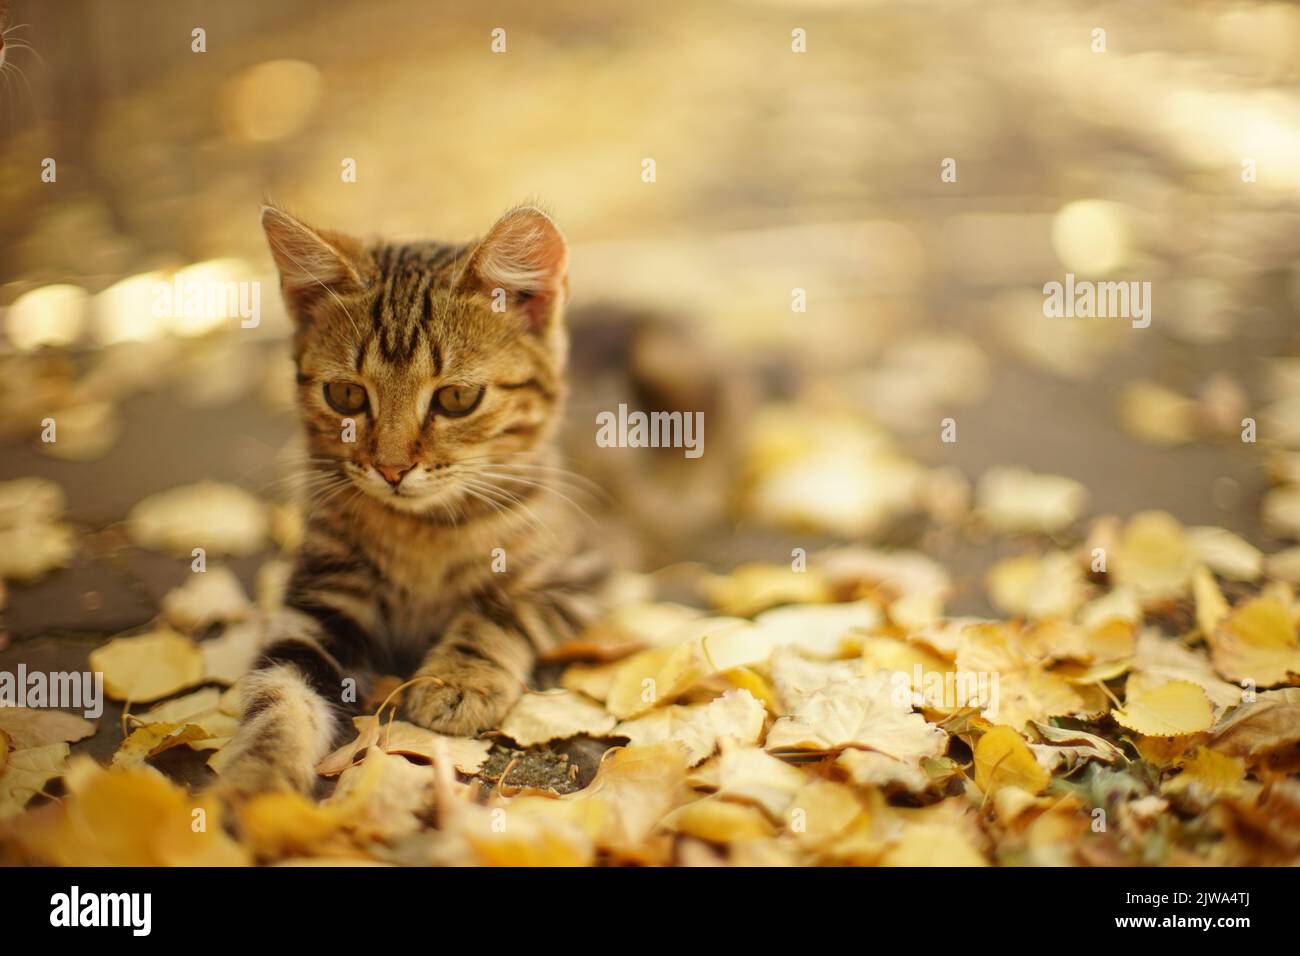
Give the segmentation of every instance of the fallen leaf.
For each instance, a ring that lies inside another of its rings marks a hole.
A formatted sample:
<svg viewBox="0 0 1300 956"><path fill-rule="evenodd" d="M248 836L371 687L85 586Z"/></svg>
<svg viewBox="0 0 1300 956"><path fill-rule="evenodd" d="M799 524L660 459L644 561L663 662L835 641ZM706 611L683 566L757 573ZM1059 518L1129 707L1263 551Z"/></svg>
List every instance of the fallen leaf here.
<svg viewBox="0 0 1300 956"><path fill-rule="evenodd" d="M50 781L61 777L65 773L69 751L67 743L59 742L7 752L7 759L0 775L0 820L21 813L31 799L41 792Z"/></svg>
<svg viewBox="0 0 1300 956"><path fill-rule="evenodd" d="M352 722L360 735L352 743L345 745L324 758L316 771L325 776L337 775L351 765L356 754L376 744L387 753L415 756L433 760L442 747L457 770L467 775L472 775L478 772L486 761L492 744L488 741L470 738L445 736L400 720L380 720L373 715L355 717Z"/></svg>
<svg viewBox="0 0 1300 956"><path fill-rule="evenodd" d="M1227 794L1234 794L1242 792L1245 779L1244 761L1200 746L1193 756L1182 761L1180 774L1164 784L1163 793L1196 791L1202 796L1212 798Z"/></svg>
<svg viewBox="0 0 1300 956"><path fill-rule="evenodd" d="M112 767L137 766L144 763L147 758L177 746L209 736L203 728L193 724L163 723L151 723L136 729L129 734L114 754L111 763Z"/></svg>
<svg viewBox="0 0 1300 956"><path fill-rule="evenodd" d="M1041 793L1048 785L1051 778L1049 772L1039 762L1020 733L1010 726L996 725L981 737L974 750L974 760L976 785L986 794L996 793L1001 787L1014 786L1033 794Z"/></svg>
<svg viewBox="0 0 1300 956"><path fill-rule="evenodd" d="M220 635L199 642L198 647L203 659L204 680L231 686L252 669L261 648L262 627L255 620L229 624Z"/></svg>
<svg viewBox="0 0 1300 956"><path fill-rule="evenodd" d="M976 487L976 514L993 530L1003 533L1052 533L1066 528L1081 518L1087 505L1088 493L1082 484L1072 479L1056 475L1037 473L1022 468L994 467L984 472Z"/></svg>
<svg viewBox="0 0 1300 956"><path fill-rule="evenodd" d="M728 692L706 704L684 706L676 705L656 710L644 716L619 723L613 730L612 736L627 737L632 744L649 744L675 740L684 745L688 753L688 766L694 766L711 756L723 739L741 746L752 746L757 743L764 727L766 712L762 704L744 689Z"/></svg>
<svg viewBox="0 0 1300 956"><path fill-rule="evenodd" d="M254 610L234 573L226 566L214 566L201 573L192 573L183 585L168 592L162 599L161 608L165 619L179 631L191 634L200 634L212 624L246 620Z"/></svg>
<svg viewBox="0 0 1300 956"><path fill-rule="evenodd" d="M596 704L570 690L525 693L502 721L499 729L502 734L524 747L585 734L594 737L606 736L614 727L617 719Z"/></svg>
<svg viewBox="0 0 1300 956"><path fill-rule="evenodd" d="M814 570L796 570L787 564L751 563L739 566L726 575L716 575L703 578L700 587L706 599L723 615L739 617L750 617L765 610L781 605L822 603L833 599L828 582Z"/></svg>
<svg viewBox="0 0 1300 956"><path fill-rule="evenodd" d="M1121 725L1146 736L1169 737L1198 733L1209 729L1213 721L1210 701L1201 687L1189 681L1173 681L1127 696L1124 708L1112 711L1112 718Z"/></svg>
<svg viewBox="0 0 1300 956"><path fill-rule="evenodd" d="M1201 687L1218 710L1237 704L1241 698L1241 689L1220 679L1204 656L1196 653L1176 640L1162 637L1155 629L1146 629L1138 634L1137 650L1127 684L1128 694L1138 694L1172 681L1189 681Z"/></svg>
<svg viewBox="0 0 1300 956"><path fill-rule="evenodd" d="M741 841L770 838L776 834L776 828L761 810L748 805L723 800L715 796L694 801L673 811L664 818L660 825L667 829L712 843L725 845Z"/></svg>
<svg viewBox="0 0 1300 956"><path fill-rule="evenodd" d="M1253 765L1289 758L1291 773L1300 767L1300 718L1300 689L1286 688L1258 694L1256 700L1238 707L1214 728L1210 746L1226 755L1243 758Z"/></svg>
<svg viewBox="0 0 1300 956"><path fill-rule="evenodd" d="M1264 557L1260 550L1239 536L1222 528L1205 526L1190 527L1187 532L1190 543L1199 560L1214 573L1231 580L1254 581L1263 573Z"/></svg>
<svg viewBox="0 0 1300 956"><path fill-rule="evenodd" d="M14 749L27 749L62 742L76 742L93 735L97 728L96 723L65 711L55 709L19 707L0 704L0 730L7 735Z"/></svg>
<svg viewBox="0 0 1300 956"><path fill-rule="evenodd" d="M806 782L803 772L757 747L735 747L725 746L717 761L717 792L721 797L752 803L764 809L772 820L784 820L788 810Z"/></svg>
<svg viewBox="0 0 1300 956"><path fill-rule="evenodd" d="M982 716L991 721L1021 729L1027 721L1074 714L1088 709L1085 700L1078 690L1059 676L1043 670L1012 642L1010 630L1002 625L973 625L964 629L957 654L957 672L966 675L988 675L988 691L971 702L982 707ZM996 694L992 693L994 674L997 678Z"/></svg>
<svg viewBox="0 0 1300 956"><path fill-rule="evenodd" d="M987 574L987 586L992 603L1003 612L1030 618L1043 618L1071 615L1084 602L1086 591L1082 570L1073 557L1064 552L1056 551L1042 556L1024 555L999 562Z"/></svg>
<svg viewBox="0 0 1300 956"><path fill-rule="evenodd" d="M265 542L268 529L268 516L265 504L236 486L210 482L201 482L174 488L148 497L135 504L127 516L127 530L133 541L142 547L188 557L194 548L201 547L210 555L245 555L259 550Z"/></svg>
<svg viewBox="0 0 1300 956"><path fill-rule="evenodd" d="M186 637L167 630L162 630L137 636L114 639L89 653L90 670L103 672L105 690L113 699L144 703L155 701L199 683L204 676L204 662L198 647Z"/></svg>
<svg viewBox="0 0 1300 956"><path fill-rule="evenodd" d="M1243 602L1208 637L1214 666L1224 677L1234 680L1252 682L1254 687L1269 687L1285 684L1300 684L1300 646L1295 619L1289 607L1276 599L1262 597Z"/></svg>
<svg viewBox="0 0 1300 956"><path fill-rule="evenodd" d="M75 532L70 526L59 523L37 523L33 522L9 527L0 527L0 578L21 582L35 581L49 571L68 566L75 551Z"/></svg>
<svg viewBox="0 0 1300 956"><path fill-rule="evenodd" d="M1110 558L1109 572L1118 585L1130 588L1145 602L1179 597L1186 593L1200 558L1183 526L1168 513L1157 511L1147 511L1134 516L1125 526Z"/></svg>
<svg viewBox="0 0 1300 956"><path fill-rule="evenodd" d="M947 734L912 711L910 694L898 694L894 682L877 675L832 683L812 695L791 715L778 719L769 731L765 746L768 751L791 750L834 751L849 747L874 750L905 762L942 755L947 745Z"/></svg>

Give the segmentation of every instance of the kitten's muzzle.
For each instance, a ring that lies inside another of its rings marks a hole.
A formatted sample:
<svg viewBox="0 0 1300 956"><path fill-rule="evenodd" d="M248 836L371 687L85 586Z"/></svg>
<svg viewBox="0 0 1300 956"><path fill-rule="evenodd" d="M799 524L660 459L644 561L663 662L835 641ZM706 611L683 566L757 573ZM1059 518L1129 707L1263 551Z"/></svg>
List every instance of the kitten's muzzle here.
<svg viewBox="0 0 1300 956"><path fill-rule="evenodd" d="M400 483L404 476L411 471L414 466L413 464L399 465L381 464L375 463L374 468L392 487L396 488Z"/></svg>

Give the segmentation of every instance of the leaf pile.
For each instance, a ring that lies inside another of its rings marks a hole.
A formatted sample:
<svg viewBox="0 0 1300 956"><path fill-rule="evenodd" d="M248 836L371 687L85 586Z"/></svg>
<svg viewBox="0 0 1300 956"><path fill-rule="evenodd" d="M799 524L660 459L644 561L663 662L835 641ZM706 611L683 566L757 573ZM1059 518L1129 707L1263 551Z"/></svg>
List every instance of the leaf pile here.
<svg viewBox="0 0 1300 956"><path fill-rule="evenodd" d="M950 585L942 568L921 554L850 549L810 557L805 570L758 564L700 579L700 591L721 613L657 601L623 602L596 626L556 652L560 686L524 695L493 735L452 739L394 719L390 708L355 719L356 738L320 763L324 799L281 793L238 799L216 786L195 795L165 778L149 761L174 746L214 751L208 765L220 776L223 747L236 727L225 685L248 660L257 630L250 603L224 574L176 591L164 601L165 616L149 634L112 640L93 655L110 696L133 702L165 701L127 718L128 731L109 768L68 754L68 743L94 732L94 724L59 712L0 709L0 850L9 861L66 864L382 863L468 865L693 865L1300 864L1300 605L1289 583L1270 578L1244 542L1218 529L1185 529L1166 514L1148 513L1094 532L1079 549L1013 557L989 572L990 597L1013 616L997 619L951 618L942 613ZM519 756L583 739L606 751L590 779L545 791L510 778ZM1011 527L1040 526L1071 490L1002 475L1021 501L1019 516L995 483L981 497ZM1092 544L1105 533L1110 569L1098 574ZM185 635L217 621L226 635L200 642ZM505 766L489 770L490 752L510 755Z"/></svg>

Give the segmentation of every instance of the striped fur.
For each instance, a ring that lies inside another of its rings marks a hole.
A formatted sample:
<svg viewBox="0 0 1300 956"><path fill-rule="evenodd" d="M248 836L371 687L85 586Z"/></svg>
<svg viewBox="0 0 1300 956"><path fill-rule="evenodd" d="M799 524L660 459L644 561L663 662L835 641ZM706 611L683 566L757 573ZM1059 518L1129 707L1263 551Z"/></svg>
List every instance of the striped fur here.
<svg viewBox="0 0 1300 956"><path fill-rule="evenodd" d="M276 208L264 210L263 223L280 272L286 304L296 321L294 353L298 371L298 400L310 465L305 498L306 530L283 610L269 623L266 649L244 692L243 718L224 777L241 789L304 788L339 730L349 678L362 688L373 673L428 676L404 691L404 717L448 734L472 734L496 725L527 684L536 656L582 628L594 615L605 562L582 540L569 497L562 489L555 435L565 395L565 246L559 231L543 212L527 207L510 211L478 244L362 244L348 237L313 229ZM331 381L364 386L368 409L346 416L330 405L325 387ZM448 385L483 393L476 407L462 418L440 411L434 393ZM355 442L344 441L346 417L355 423Z"/></svg>

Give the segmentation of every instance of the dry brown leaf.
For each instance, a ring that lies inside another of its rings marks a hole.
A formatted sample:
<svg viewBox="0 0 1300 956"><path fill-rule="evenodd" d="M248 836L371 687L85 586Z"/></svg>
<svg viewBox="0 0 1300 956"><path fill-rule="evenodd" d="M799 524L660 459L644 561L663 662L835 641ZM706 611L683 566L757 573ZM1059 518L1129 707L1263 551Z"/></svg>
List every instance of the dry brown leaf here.
<svg viewBox="0 0 1300 956"><path fill-rule="evenodd" d="M1287 688L1260 693L1255 701L1244 704L1223 719L1214 729L1210 745L1214 749L1230 756L1243 758L1253 765L1289 756L1292 771L1300 762L1300 714L1300 688Z"/></svg>

